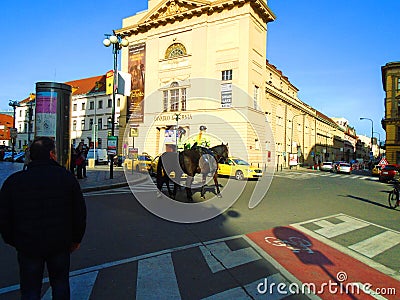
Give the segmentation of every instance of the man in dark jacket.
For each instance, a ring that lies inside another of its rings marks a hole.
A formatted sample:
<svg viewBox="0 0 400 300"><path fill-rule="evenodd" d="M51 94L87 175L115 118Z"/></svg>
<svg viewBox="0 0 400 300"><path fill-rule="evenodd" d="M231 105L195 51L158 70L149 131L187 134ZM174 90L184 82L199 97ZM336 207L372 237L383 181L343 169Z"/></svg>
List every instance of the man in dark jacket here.
<svg viewBox="0 0 400 300"><path fill-rule="evenodd" d="M0 191L0 232L4 241L17 249L22 299L40 299L44 268L46 264L52 289L53 299L70 299L69 279L70 259L70 253L79 248L86 226L86 205L78 182L72 174L56 162L55 143L50 137L41 137L34 140L30 147L31 160L27 169L13 174L6 179Z"/></svg>

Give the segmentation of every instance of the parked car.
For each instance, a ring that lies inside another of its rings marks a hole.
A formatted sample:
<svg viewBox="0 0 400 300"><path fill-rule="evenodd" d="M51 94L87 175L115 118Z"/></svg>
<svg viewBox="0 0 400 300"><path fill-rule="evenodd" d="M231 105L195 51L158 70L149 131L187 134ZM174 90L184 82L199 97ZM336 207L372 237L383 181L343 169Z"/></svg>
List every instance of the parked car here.
<svg viewBox="0 0 400 300"><path fill-rule="evenodd" d="M350 164L348 163L340 162L339 164L338 162L336 169L337 173L345 173L350 174L352 170L352 168Z"/></svg>
<svg viewBox="0 0 400 300"><path fill-rule="evenodd" d="M149 171L150 175L155 176L157 175L157 167L159 159L161 154L160 154L156 156L152 159L150 169Z"/></svg>
<svg viewBox="0 0 400 300"><path fill-rule="evenodd" d="M372 176L379 176L379 175L381 171L382 166L380 165L375 165L373 168L371 174L372 172Z"/></svg>
<svg viewBox="0 0 400 300"><path fill-rule="evenodd" d="M379 176L379 181L384 182L388 182L392 180L399 172L399 165L394 165L387 165L382 168L380 173Z"/></svg>
<svg viewBox="0 0 400 300"><path fill-rule="evenodd" d="M320 170L323 171L332 171L333 167L333 162L323 162L321 166L320 165Z"/></svg>
<svg viewBox="0 0 400 300"><path fill-rule="evenodd" d="M261 169L252 166L244 160L237 157L229 157L226 161L222 161L218 163L218 175L223 176L234 176L238 180L257 178L262 177L263 173Z"/></svg>
<svg viewBox="0 0 400 300"><path fill-rule="evenodd" d="M105 149L89 149L86 159L95 159L95 164L108 164L108 157L107 150Z"/></svg>

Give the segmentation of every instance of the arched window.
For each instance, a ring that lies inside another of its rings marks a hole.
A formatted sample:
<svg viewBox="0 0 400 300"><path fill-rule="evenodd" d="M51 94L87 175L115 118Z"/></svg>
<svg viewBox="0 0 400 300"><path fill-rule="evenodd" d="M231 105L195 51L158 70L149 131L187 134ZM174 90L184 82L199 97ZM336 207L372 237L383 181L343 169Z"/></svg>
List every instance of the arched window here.
<svg viewBox="0 0 400 300"><path fill-rule="evenodd" d="M168 47L166 51L165 56L166 59L187 55L187 53L186 49L184 45L180 43L174 43Z"/></svg>

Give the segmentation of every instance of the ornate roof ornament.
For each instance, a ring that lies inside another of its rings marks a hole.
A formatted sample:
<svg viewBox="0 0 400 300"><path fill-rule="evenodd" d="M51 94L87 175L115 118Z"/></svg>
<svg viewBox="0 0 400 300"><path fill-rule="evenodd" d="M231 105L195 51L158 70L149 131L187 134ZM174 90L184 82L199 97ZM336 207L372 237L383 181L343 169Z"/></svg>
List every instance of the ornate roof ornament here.
<svg viewBox="0 0 400 300"><path fill-rule="evenodd" d="M167 5L166 9L164 12L160 13L160 17L162 18L165 17L170 16L184 12L188 10L188 8L183 6L178 5L175 1L171 1L169 5Z"/></svg>

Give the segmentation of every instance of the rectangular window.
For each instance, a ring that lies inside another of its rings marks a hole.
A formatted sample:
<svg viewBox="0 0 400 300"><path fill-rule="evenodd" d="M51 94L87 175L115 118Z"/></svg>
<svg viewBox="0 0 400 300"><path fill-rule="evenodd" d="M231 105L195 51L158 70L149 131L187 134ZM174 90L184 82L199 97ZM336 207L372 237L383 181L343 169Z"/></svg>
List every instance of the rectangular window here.
<svg viewBox="0 0 400 300"><path fill-rule="evenodd" d="M89 130L92 130L93 126L93 119L90 119L89 122Z"/></svg>
<svg viewBox="0 0 400 300"><path fill-rule="evenodd" d="M400 88L400 78L398 78L397 83L397 89L399 92Z"/></svg>
<svg viewBox="0 0 400 300"><path fill-rule="evenodd" d="M118 98L117 101L117 107L120 107L120 98Z"/></svg>
<svg viewBox="0 0 400 300"><path fill-rule="evenodd" d="M181 109L182 111L186 111L186 88L182 88L181 91Z"/></svg>
<svg viewBox="0 0 400 300"><path fill-rule="evenodd" d="M175 90L170 90L170 108L171 106L170 111L178 111L179 107L179 89L173 89Z"/></svg>
<svg viewBox="0 0 400 300"><path fill-rule="evenodd" d="M397 107L397 116L400 116L400 102L398 102Z"/></svg>
<svg viewBox="0 0 400 300"><path fill-rule="evenodd" d="M82 103L81 108L81 110L85 110L85 103Z"/></svg>
<svg viewBox="0 0 400 300"><path fill-rule="evenodd" d="M85 119L81 120L81 129L82 131L85 130L85 120L83 120Z"/></svg>
<svg viewBox="0 0 400 300"><path fill-rule="evenodd" d="M90 101L89 104L89 110L93 110L94 108L94 101Z"/></svg>
<svg viewBox="0 0 400 300"><path fill-rule="evenodd" d="M99 100L98 104L98 108L101 109L103 108L103 101L101 100Z"/></svg>
<svg viewBox="0 0 400 300"><path fill-rule="evenodd" d="M163 110L164 112L168 111L168 91L163 91Z"/></svg>
<svg viewBox="0 0 400 300"><path fill-rule="evenodd" d="M232 80L232 74L233 74L232 70L223 70L222 73L222 79L223 81Z"/></svg>
<svg viewBox="0 0 400 300"><path fill-rule="evenodd" d="M112 107L112 99L108 99L107 103L107 107L110 108Z"/></svg>
<svg viewBox="0 0 400 300"><path fill-rule="evenodd" d="M254 88L253 95L254 109L258 109L258 105L259 91L259 87L255 85Z"/></svg>
<svg viewBox="0 0 400 300"><path fill-rule="evenodd" d="M73 122L73 131L76 131L77 122L75 119Z"/></svg>
<svg viewBox="0 0 400 300"><path fill-rule="evenodd" d="M103 121L102 120L104 119L100 118L96 121L98 121L98 128L96 129L101 130L103 125Z"/></svg>
<svg viewBox="0 0 400 300"><path fill-rule="evenodd" d="M73 111L77 111L77 104L73 104Z"/></svg>

